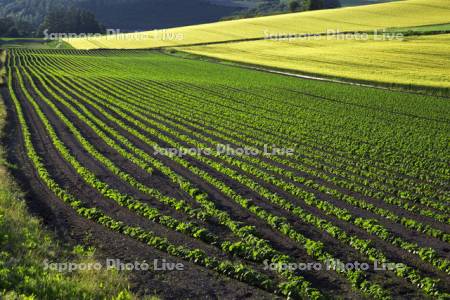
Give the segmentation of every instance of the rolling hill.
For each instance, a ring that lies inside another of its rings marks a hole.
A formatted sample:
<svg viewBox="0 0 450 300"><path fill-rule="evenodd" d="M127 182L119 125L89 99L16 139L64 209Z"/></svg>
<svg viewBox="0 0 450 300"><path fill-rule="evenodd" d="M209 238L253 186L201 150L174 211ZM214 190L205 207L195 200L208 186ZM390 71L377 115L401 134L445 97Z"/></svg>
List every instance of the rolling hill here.
<svg viewBox="0 0 450 300"><path fill-rule="evenodd" d="M287 11L287 3L283 6L266 4L272 1L256 0L192 0L188 1L178 0L0 0L0 17L10 17L14 19L27 22L36 27L40 25L49 11L60 8L77 7L90 11L108 28L120 29L124 31L130 31L168 28L213 22L217 21L225 17L249 14L268 14L276 12L282 7ZM347 6L381 2L386 0L342 0L343 5ZM272 0L273 4L279 0ZM288 0L281 0L282 4Z"/></svg>
<svg viewBox="0 0 450 300"><path fill-rule="evenodd" d="M235 12L239 8L214 4L210 3L206 0L191 0L187 1L173 0L131 0L114 1L97 0L93 1L82 1L79 6L94 13L99 20L109 28L115 28L129 31L155 29L174 27L196 24L213 22L218 20Z"/></svg>
<svg viewBox="0 0 450 300"><path fill-rule="evenodd" d="M187 1L173 0L59 0L0 0L0 17L8 16L28 22L36 26L40 25L47 13L53 9L58 8L65 8L73 6L85 9L95 14L98 19L108 28L120 29L129 31L172 27L203 23L216 21L235 12L239 8L210 3L206 0L191 0Z"/></svg>
<svg viewBox="0 0 450 300"><path fill-rule="evenodd" d="M87 39L73 39L67 41L74 47L80 49L113 48L143 48L174 47L178 50L219 59L309 74L363 81L401 85L429 87L450 87L449 66L449 35L445 34L420 37L414 35L433 33L445 33L449 30L446 25L434 26L450 21L450 2L442 0L410 0L398 2L291 14L240 20L177 28L161 32L153 31L131 36L124 35ZM324 35L330 29L335 32L373 31L377 29L388 29L388 34L375 36L369 35L363 39L357 35L347 38ZM407 38L396 38L394 34L403 31L409 35ZM317 34L324 36L306 38L303 34ZM294 36L294 39L286 39L285 36ZM417 32L410 34L411 29ZM411 46L415 49L412 53Z"/></svg>
<svg viewBox="0 0 450 300"><path fill-rule="evenodd" d="M394 27L405 27L448 23L450 16L450 3L445 0L407 0L373 5L352 7L336 9L305 12L220 22L208 24L175 28L164 31L150 31L134 34L83 39L76 39L66 40L74 47L80 49L114 48L121 49L138 49L199 44L262 39L270 35L323 33L330 29L344 31L363 31Z"/></svg>
<svg viewBox="0 0 450 300"><path fill-rule="evenodd" d="M314 40L302 39L287 41L272 41L266 40L236 43L228 43L189 47L178 49L190 53L227 60L296 72L306 75L343 78L353 80L382 83L392 85L411 85L435 88L450 88L450 34L437 35L409 36L402 39L384 40L377 40L372 37L367 40L342 40L323 37Z"/></svg>

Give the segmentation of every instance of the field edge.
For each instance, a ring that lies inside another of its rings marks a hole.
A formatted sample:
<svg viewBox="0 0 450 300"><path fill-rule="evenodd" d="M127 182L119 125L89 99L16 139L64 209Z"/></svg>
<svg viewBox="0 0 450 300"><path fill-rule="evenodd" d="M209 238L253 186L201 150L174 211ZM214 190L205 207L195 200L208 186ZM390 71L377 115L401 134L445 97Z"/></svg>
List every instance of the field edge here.
<svg viewBox="0 0 450 300"><path fill-rule="evenodd" d="M199 60L205 61L213 63L231 66L253 70L268 73L308 80L312 80L358 86L377 89L382 89L397 92L407 93L446 98L450 98L450 88L439 88L435 87L409 84L403 84L388 82L381 82L352 78L335 76L323 74L300 71L300 70L281 68L249 63L226 59L219 58L212 56L204 55L193 53L176 48L169 48L151 49L145 51L157 51L164 54L186 59ZM113 49L101 49L106 51ZM95 51L100 51L96 49Z"/></svg>

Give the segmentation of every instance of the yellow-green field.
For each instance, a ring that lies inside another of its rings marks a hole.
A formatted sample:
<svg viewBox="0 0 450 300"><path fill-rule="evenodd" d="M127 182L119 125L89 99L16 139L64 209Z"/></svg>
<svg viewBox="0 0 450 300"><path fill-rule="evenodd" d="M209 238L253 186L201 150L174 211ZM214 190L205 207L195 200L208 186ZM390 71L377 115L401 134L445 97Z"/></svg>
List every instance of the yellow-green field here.
<svg viewBox="0 0 450 300"><path fill-rule="evenodd" d="M422 31L431 29L442 30L447 28L450 21L450 0L406 0L381 4L328 10L315 11L222 22L134 34L85 39L74 39L66 40L74 47L80 49L110 48L127 49L166 47L178 47L177 49L191 53L240 62L335 77L388 83L434 87L450 87L450 35L409 36L402 39L387 40L365 39L360 37L343 39L326 36L288 40L271 40L266 38L279 36L349 31L370 32L386 28L393 32L418 28Z"/></svg>
<svg viewBox="0 0 450 300"><path fill-rule="evenodd" d="M84 39L66 39L74 48L81 49L114 48L127 49L148 48L174 46L257 38L261 38L268 34L319 33L325 32L330 29L344 31L365 31L383 28L420 26L425 25L448 23L450 19L450 0L406 0L401 1L374 5L297 13L265 17L220 22L209 24L183 27L171 29L163 32L159 31L144 32L140 34L125 34L118 36L101 37Z"/></svg>
<svg viewBox="0 0 450 300"><path fill-rule="evenodd" d="M304 72L346 78L379 82L436 87L450 87L450 34L417 36L406 37L402 40L384 41L374 40L372 36L370 40L338 40L333 37L322 37L318 40L309 40L303 39L292 41L282 41L266 40L236 43L229 43L181 48L183 51L217 58Z"/></svg>

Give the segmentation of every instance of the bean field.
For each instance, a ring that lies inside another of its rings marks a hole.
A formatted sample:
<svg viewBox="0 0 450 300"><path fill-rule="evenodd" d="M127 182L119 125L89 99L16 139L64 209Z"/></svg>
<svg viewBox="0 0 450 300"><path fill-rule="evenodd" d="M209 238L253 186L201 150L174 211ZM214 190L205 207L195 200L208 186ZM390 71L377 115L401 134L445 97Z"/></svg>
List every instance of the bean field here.
<svg viewBox="0 0 450 300"><path fill-rule="evenodd" d="M448 298L450 289L449 218L449 151L450 107L448 99L411 93L300 79L172 56L154 51L128 50L15 50L7 50L6 70L8 85L2 92L9 110L11 143L12 161L19 166L17 173L41 201L39 205L44 213L48 206L57 215L60 228L80 229L95 225L94 238L107 239L115 254L141 259L147 255L163 255L186 263L186 270L217 284L216 289L231 297L243 291L258 298L286 297L318 299L330 297L383 299L400 298ZM172 285L172 294L177 297L188 279L184 276ZM328 265L329 269L288 267L299 263ZM368 269L341 267L350 260L370 265ZM201 285L190 289L191 297L208 295ZM225 144L228 149L249 149L253 151L219 151ZM211 149L205 155L192 149ZM116 243L126 245L121 251L113 247ZM279 149L291 149L288 154Z"/></svg>

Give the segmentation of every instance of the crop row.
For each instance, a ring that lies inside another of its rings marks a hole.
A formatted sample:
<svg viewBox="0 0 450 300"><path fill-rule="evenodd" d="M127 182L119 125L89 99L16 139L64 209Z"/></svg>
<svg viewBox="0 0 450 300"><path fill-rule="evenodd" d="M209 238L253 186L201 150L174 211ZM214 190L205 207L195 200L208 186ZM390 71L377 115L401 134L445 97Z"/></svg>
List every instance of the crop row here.
<svg viewBox="0 0 450 300"><path fill-rule="evenodd" d="M298 242L303 242L305 248L308 253L313 253L313 257L322 261L336 261L336 259L331 255L321 250L323 247L320 242L315 242L302 236L288 226L284 226L285 234L289 236L295 236L295 240ZM355 287L359 287L364 292L368 293L376 298L385 298L385 295L377 285L371 284L363 278L362 272L348 270L343 270L342 272L346 273L347 277ZM254 251L253 256L261 259L266 258L267 255L263 255L260 253L266 253L268 249L261 248L261 242L253 246L257 246ZM273 225L281 226L284 224L278 224L278 217L266 213L261 215L268 215L264 218L269 221ZM286 256L275 259L272 257L272 262L281 264L289 261ZM196 200L202 199L203 204L207 199L201 194L194 194ZM238 249L236 244L230 244L228 248L236 250ZM291 278L291 282L300 282L298 276ZM213 205L210 201L205 207L210 207ZM230 224L230 221L225 218L225 224ZM217 212L214 216L221 216ZM304 288L310 289L306 284ZM245 231L241 230L240 236ZM99 107L95 107L100 111L102 111ZM236 228L236 225L232 225L232 228ZM58 81L55 77L53 81ZM219 219L223 220L224 216ZM245 199L241 199L241 201L245 201ZM248 239L248 235L244 237ZM221 248L225 250L225 246ZM107 115L104 112L103 115ZM197 172L201 172L199 169ZM91 102L90 104L94 106Z"/></svg>
<svg viewBox="0 0 450 300"><path fill-rule="evenodd" d="M414 278L414 276L412 276L412 280L413 282L416 281L417 283L417 279ZM109 101L111 105L114 105L113 102L114 101ZM121 116L125 118L127 118L126 117L123 113ZM439 261L439 266L443 265L441 264L443 263ZM117 120L113 120L117 123L119 123L119 121ZM121 114L117 111L115 111L116 113L120 115ZM128 119L129 122L133 122L132 120ZM154 132L151 132L153 135L157 133ZM87 83L83 86L87 86L88 83ZM424 255L423 255L424 258L428 257ZM133 113L130 111L128 111L128 113ZM423 251L419 252L422 254ZM163 138L165 137L161 137L159 138ZM377 224L373 224L371 225L375 225ZM103 112L102 112L103 114L105 113ZM367 224L366 222L365 226ZM446 267L446 265L443 266ZM138 115L137 117L139 117ZM134 122L136 122L135 120Z"/></svg>
<svg viewBox="0 0 450 300"><path fill-rule="evenodd" d="M257 262L268 258L275 263L292 262L292 258L273 249L269 242L259 238L256 228L234 220L228 213L217 208L213 199L189 179L172 170L165 162L169 160L201 180L299 245L313 258L320 261L337 261L325 245L302 234L285 218L271 212L266 205L247 198L246 193L233 188L237 183L275 208L297 217L300 221L328 234L347 247L351 247L371 261L392 262L377 246L381 241L373 242L354 234L353 226L365 236L375 236L389 245L403 250L449 275L450 267L449 261L432 248L425 248L408 240L413 234L406 233L407 240L389 229L391 222L449 243L449 235L441 230L410 217L417 214L448 225L446 197L437 187L446 175L439 171L441 162L424 158L419 166L438 171L432 177L419 178L428 182L425 189L402 189L408 185L402 178L392 181L387 166L392 167L397 158L380 157L377 172L368 172L372 159L361 155L357 164L345 164L351 157L347 156L342 160L334 160L325 143L303 142L302 149L308 149L307 155L286 158L277 156L230 156L213 152L210 157L187 153L186 158L174 155L152 156L146 149L163 150L163 145L179 149L192 147L205 149L223 142L239 146L261 147L265 143L285 145L281 137L285 135L292 140L301 133L296 128L306 128L303 123L296 123L285 110L284 129L276 126L268 101L257 101L258 95L250 97L248 102L236 100L240 92L230 92L228 87L219 87L215 90L155 76L156 80L124 78L120 67L128 68L126 72L140 69L138 59L125 67L121 61L113 59L110 66L101 56L86 56L90 60L87 65L74 54L55 53L53 58L46 52L18 51L10 53L10 63L23 94L43 123L55 147L86 182L105 196L157 223L200 240L236 257ZM236 242L222 239L203 227L175 219L138 200L130 195L120 193L95 177L94 173L81 165L65 146L39 106L27 89L31 89L78 141L85 151L124 183L181 213L205 223L215 218L240 240ZM155 170L163 174L188 197L189 201L164 196L155 188L147 186L116 165L84 137L73 121L75 116L116 152L151 176ZM424 276L420 270L406 266L393 272L397 277L407 279L426 294L445 298L446 292L440 288L439 280ZM320 296L320 292L297 273L278 270L281 280L276 289L284 294ZM363 271L342 271L351 285L372 298L386 299L389 295L380 285L371 282ZM238 116L242 120L255 118L258 124L266 124L280 134L260 132L237 125L232 120ZM376 218L360 217L360 211L365 211ZM391 211L379 202L399 207ZM350 195L347 191L355 191L364 196ZM136 140L145 145L145 149L135 145ZM247 114L245 109L253 109L253 114ZM89 70L89 76L78 76ZM142 58L146 55L140 52L138 56ZM399 213L403 208L408 214ZM320 118L321 112L313 117Z"/></svg>
<svg viewBox="0 0 450 300"><path fill-rule="evenodd" d="M12 87L12 73L10 67L8 73L9 92L14 104L21 131L25 144L27 155L32 162L40 178L55 195L74 209L76 213L85 218L93 221L104 226L109 229L123 234L140 241L154 248L165 252L173 256L182 258L186 260L213 270L228 276L261 288L271 291L275 291L274 287L270 279L264 275L253 270L242 264L236 264L229 261L217 259L209 256L200 249L193 249L183 246L177 246L171 243L165 238L159 237L152 232L146 231L138 227L129 226L108 216L101 210L97 208L90 208L82 204L82 202L59 186L49 173L33 145L31 134L21 106ZM289 295L288 289L285 294Z"/></svg>
<svg viewBox="0 0 450 300"><path fill-rule="evenodd" d="M273 263L285 264L292 261L288 256L278 253L269 247L266 242L254 236L250 233L254 230L249 226L243 227L230 219L228 215L214 208L212 202L207 202L205 206L210 209L206 212L211 216L216 217L233 230L234 233L243 238L240 242L233 243L229 241L224 242L217 247L228 253L250 259L254 261L261 262L265 259L269 259ZM55 106L55 105L47 100L43 94L41 94L30 78L31 85L45 102L51 106L57 114L64 122L79 140L88 152L95 157L101 162L112 170L117 168L109 161L95 150L93 150L93 146L86 141L77 130ZM304 293L308 294L310 290L314 295L314 290L310 288L310 284L301 277L290 273L289 270L280 270L281 274L290 280L280 284L293 287L291 289L301 287ZM201 229L201 231L197 231L192 234L193 237L199 238L205 242L216 242L217 238L213 238L205 229ZM130 175L122 176L122 179L133 186L137 185L134 180L130 182ZM53 94L56 99L68 106L67 102L55 94ZM196 194L196 199L204 198L206 195ZM46 84L41 81L48 91L53 92L44 85ZM117 175L120 171L113 171ZM96 133L101 133L97 128ZM204 203L208 199L203 199ZM127 206L131 209L133 206Z"/></svg>
<svg viewBox="0 0 450 300"><path fill-rule="evenodd" d="M429 195L428 194L426 198L422 197L417 197L413 195L415 194L410 192L406 191L405 192L399 191L399 195L403 198L409 199L413 199L415 201L419 201L422 203L428 203L437 205L438 207L442 207L442 204L436 203L438 204L434 204L437 202L430 201L427 199ZM373 160L371 160L369 164L367 162L363 165L359 164L358 167L360 170L364 170L367 168L371 168L371 164L374 164ZM207 94L206 93L204 98L215 99L211 95ZM392 176L387 176L386 180L392 181ZM301 142L305 137L303 134L299 140L301 144ZM405 187L412 186L410 181L409 183L405 184ZM338 157L334 156L334 159L339 159L342 154L341 152ZM396 185L398 186L402 181L395 181ZM427 184L422 184L419 188L423 188ZM216 114L216 118L220 118L220 114ZM221 113L226 114L230 112L225 112L221 111ZM305 152L301 149L298 150L302 152L303 155L304 153ZM350 161L346 160L345 162L347 163ZM201 98L196 99L201 101ZM440 195L438 195L438 197L443 197ZM200 93L202 92L200 91L196 91ZM184 88L187 90L186 86ZM239 131L240 132L243 130ZM307 141L310 142L312 141ZM322 158L324 157L323 155Z"/></svg>

